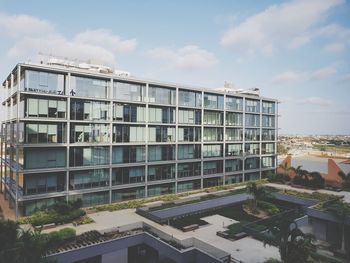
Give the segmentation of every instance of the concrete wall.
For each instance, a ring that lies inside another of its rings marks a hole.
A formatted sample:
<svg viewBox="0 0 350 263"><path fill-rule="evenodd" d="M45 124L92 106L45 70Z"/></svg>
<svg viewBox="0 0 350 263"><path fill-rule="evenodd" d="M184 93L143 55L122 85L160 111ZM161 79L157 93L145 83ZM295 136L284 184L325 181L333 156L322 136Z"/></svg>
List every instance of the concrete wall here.
<svg viewBox="0 0 350 263"><path fill-rule="evenodd" d="M123 249L119 250L109 253L103 254L102 257L102 263L128 263L128 248Z"/></svg>

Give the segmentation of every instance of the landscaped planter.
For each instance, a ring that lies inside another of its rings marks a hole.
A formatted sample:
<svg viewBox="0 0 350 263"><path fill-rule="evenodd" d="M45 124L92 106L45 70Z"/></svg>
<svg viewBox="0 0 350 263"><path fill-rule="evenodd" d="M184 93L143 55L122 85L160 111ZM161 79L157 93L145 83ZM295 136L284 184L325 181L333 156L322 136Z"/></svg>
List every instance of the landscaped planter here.
<svg viewBox="0 0 350 263"><path fill-rule="evenodd" d="M274 197L279 200L288 202L303 206L312 206L318 203L319 201L315 199L311 199L302 197L294 196L286 194L281 193L279 192L275 192L277 193L273 193Z"/></svg>

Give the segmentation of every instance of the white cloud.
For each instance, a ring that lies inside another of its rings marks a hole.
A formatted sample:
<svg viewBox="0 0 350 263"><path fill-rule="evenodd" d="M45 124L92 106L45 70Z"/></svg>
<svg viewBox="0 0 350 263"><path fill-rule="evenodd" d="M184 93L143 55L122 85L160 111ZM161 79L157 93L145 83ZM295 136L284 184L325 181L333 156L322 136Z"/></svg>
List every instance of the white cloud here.
<svg viewBox="0 0 350 263"><path fill-rule="evenodd" d="M280 84L293 83L301 81L306 79L306 78L305 74L292 71L288 71L281 73L272 78L272 82L276 84Z"/></svg>
<svg viewBox="0 0 350 263"><path fill-rule="evenodd" d="M325 79L335 74L336 73L336 69L333 67L326 67L317 70L313 72L311 72L310 77L311 80L320 80Z"/></svg>
<svg viewBox="0 0 350 263"><path fill-rule="evenodd" d="M193 69L204 68L209 67L217 63L218 61L214 54L206 50L194 45L189 45L176 50L169 48L155 48L147 52L151 57L168 62L172 66L182 69Z"/></svg>
<svg viewBox="0 0 350 263"><path fill-rule="evenodd" d="M330 106L332 105L332 101L330 100L319 97L309 97L302 99L296 102L299 104L311 105L318 106Z"/></svg>
<svg viewBox="0 0 350 263"><path fill-rule="evenodd" d="M271 6L262 12L247 18L246 20L225 32L221 40L223 46L246 50L250 53L260 52L265 54L266 50L270 51L283 46L287 46L291 48L295 48L307 43L310 39L311 32L319 22L323 19L330 9L344 2L343 0L295 0L285 3Z"/></svg>
<svg viewBox="0 0 350 263"><path fill-rule="evenodd" d="M286 71L281 73L277 75L272 78L272 83L277 84L290 84L298 82L314 80L320 80L328 78L335 74L337 71L335 67L333 66L328 66L330 67L326 67L318 69L313 71L307 72Z"/></svg>
<svg viewBox="0 0 350 263"><path fill-rule="evenodd" d="M30 16L21 14L22 15L7 15L0 12L0 33L11 37L30 36L28 35L36 36L46 34L54 31L54 26L46 20L39 19L35 17Z"/></svg>
<svg viewBox="0 0 350 263"><path fill-rule="evenodd" d="M0 14L0 31L14 39L14 44L7 52L8 56L12 58L27 60L38 60L38 52L42 53L86 61L88 60L92 63L108 65L114 67L116 63L116 55L120 53L130 52L134 50L137 44L135 39L123 39L119 36L114 34L109 30L105 29L88 30L83 32L78 32L73 38L69 39L64 36L55 30L53 25L47 21L39 19L35 17L24 15L14 15L12 16Z"/></svg>
<svg viewBox="0 0 350 263"><path fill-rule="evenodd" d="M78 43L100 46L115 52L128 52L132 51L136 48L137 42L136 44L136 39L131 39L123 40L118 36L113 34L110 30L102 29L95 30L89 30L80 33L75 36L74 41Z"/></svg>
<svg viewBox="0 0 350 263"><path fill-rule="evenodd" d="M331 53L340 53L344 51L345 50L345 46L344 43L329 43L331 44L327 44L324 48L325 51Z"/></svg>

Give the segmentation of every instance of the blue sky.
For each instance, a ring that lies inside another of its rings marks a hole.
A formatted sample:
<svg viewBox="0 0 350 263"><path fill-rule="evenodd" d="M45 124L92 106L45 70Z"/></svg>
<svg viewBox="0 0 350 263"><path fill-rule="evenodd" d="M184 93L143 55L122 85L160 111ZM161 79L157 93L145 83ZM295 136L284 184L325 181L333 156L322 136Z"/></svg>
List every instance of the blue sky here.
<svg viewBox="0 0 350 263"><path fill-rule="evenodd" d="M295 134L350 134L350 2L343 0L252 1L204 1L196 0L171 1L161 0L135 1L81 1L0 1L0 75L4 79L17 62L39 61L38 52L79 59L109 65L115 68L128 71L135 76L210 88L222 87L225 81L232 83L238 88L260 88L261 95L281 100L279 125L282 133Z"/></svg>

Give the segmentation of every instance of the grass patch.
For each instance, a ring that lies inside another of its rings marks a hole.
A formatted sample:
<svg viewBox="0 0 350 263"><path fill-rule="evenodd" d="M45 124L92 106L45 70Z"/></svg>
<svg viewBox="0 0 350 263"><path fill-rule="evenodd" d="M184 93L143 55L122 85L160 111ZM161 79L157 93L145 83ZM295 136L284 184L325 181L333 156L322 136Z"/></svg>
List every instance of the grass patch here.
<svg viewBox="0 0 350 263"><path fill-rule="evenodd" d="M290 190L283 190L279 192L282 194L284 194L294 196L302 198L311 199L317 200L323 202L332 200L336 198L338 198L338 196L327 194L316 192L309 193L307 192L302 192Z"/></svg>

